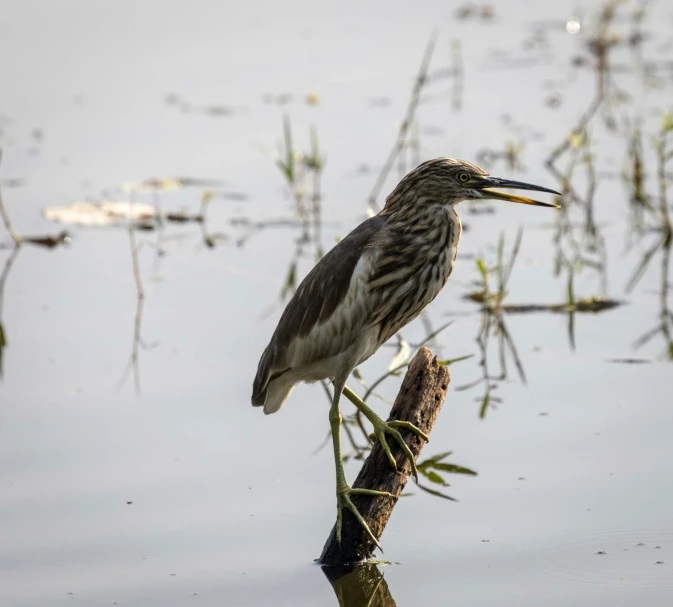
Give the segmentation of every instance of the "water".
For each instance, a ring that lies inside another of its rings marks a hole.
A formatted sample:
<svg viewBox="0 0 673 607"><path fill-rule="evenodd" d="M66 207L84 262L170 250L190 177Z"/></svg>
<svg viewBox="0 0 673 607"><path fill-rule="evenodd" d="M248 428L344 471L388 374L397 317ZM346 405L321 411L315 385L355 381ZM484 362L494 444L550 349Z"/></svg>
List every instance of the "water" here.
<svg viewBox="0 0 673 607"><path fill-rule="evenodd" d="M441 30L432 66L452 68L451 39L459 39L464 71L460 111L453 110L454 78L435 81L418 111L421 159L446 154L479 162L479 152L522 141L523 173L498 160L489 168L493 174L560 188L543 161L577 123L594 95L595 73L570 64L595 30L599 4L508 2L494 5L494 16L457 18L458 4L427 2L412 5L287 3L277 4L118 2L2 3L0 22L0 145L3 150L0 180L24 179L22 187L3 186L3 201L17 230L25 236L59 232L63 227L42 218L43 207L111 196L120 183L151 177L200 177L224 180L226 191L246 193L246 200L212 200L206 228L227 238L206 247L198 224L167 224L157 256L157 232L136 232L145 296L138 359L139 395L127 368L132 352L137 299L128 233L124 228L71 228L72 245L49 250L23 245L5 280L1 311L5 337L0 388L0 605L299 605L338 604L333 590L313 561L334 522L333 467L329 448L314 453L327 433L327 403L319 386L299 387L281 413L267 418L248 404L256 363L282 310L278 299L300 232L282 225L248 233L239 220L292 219L295 206L270 155L282 138L283 113L290 115L297 149L309 149L309 126L315 123L327 161L322 181L322 245L327 248L365 217L366 200L395 137L430 31ZM477 336L482 320L477 305L462 298L478 281L474 257L495 261L495 244L504 230L508 252L520 225L525 228L506 303L562 303L567 300L568 269L554 277L556 212L493 202L490 215L458 207L467 227L451 282L427 311L432 327L454 320L431 347L442 358L476 355L454 366L445 408L423 455L452 450L449 460L479 472L477 477L448 475L453 503L420 493L399 503L382 539L386 558L402 563L381 569L395 604L534 605L668 605L673 592L673 523L669 505L673 493L670 396L673 383L664 333L635 349L634 342L661 322L662 253L658 251L640 283L628 294L624 288L656 234L634 235L627 189L618 177L626 163L626 118L642 120L648 191L657 202L656 164L651 139L660 131L660 112L670 109L671 8L660 2L647 9L642 54L654 67L659 86L643 85L636 51L624 44L613 51L615 83L632 98L611 108L620 131L611 133L599 113L590 129L597 182L593 212L605 245L606 272L575 267L575 297L604 296L628 303L600 314L574 314L574 349L570 346L566 313L507 314L503 316L528 380L523 384L508 353L506 379L496 381L484 419L479 417L485 384L457 391L482 376ZM159 193L162 210L198 212L202 188ZM395 349L386 348L361 369L369 382L385 371ZM628 35L635 3L625 3L611 28ZM428 331L419 320L402 332L409 342L418 343ZM497 335L488 345L490 374L500 374ZM572 187L586 192L586 165L578 164ZM309 270L315 250L309 245L298 266L299 276ZM580 235L585 212L576 205L570 216ZM577 14L583 27L570 36L564 24ZM400 381L392 379L379 392L393 399ZM354 479L359 464L348 463L345 474ZM383 190L389 192L398 176L395 168ZM304 102L311 92L321 97L317 106ZM566 240L562 250L572 260L575 249ZM207 115L208 105L227 115ZM643 364L610 362L638 358Z"/></svg>

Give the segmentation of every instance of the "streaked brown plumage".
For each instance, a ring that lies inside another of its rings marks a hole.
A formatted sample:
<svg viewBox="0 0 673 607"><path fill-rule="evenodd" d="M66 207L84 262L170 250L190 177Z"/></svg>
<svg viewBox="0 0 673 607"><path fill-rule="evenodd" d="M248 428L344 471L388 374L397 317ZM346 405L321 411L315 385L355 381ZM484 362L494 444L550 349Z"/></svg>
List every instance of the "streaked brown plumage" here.
<svg viewBox="0 0 673 607"><path fill-rule="evenodd" d="M340 471L340 445L338 441L339 397L352 370L371 356L400 329L417 317L442 289L453 268L461 235L461 222L453 207L462 200L493 198L543 206L556 206L505 193L484 189L496 186L559 193L538 186L492 178L482 169L468 162L447 158L438 158L425 162L403 178L387 199L385 206L379 214L363 222L323 257L304 279L285 309L269 344L262 355L253 385L252 405L264 407L265 413L273 413L283 405L295 385L301 381L310 382L328 378L334 380L335 394L330 414L337 462L337 494L351 492ZM395 434L361 402L356 404L380 431Z"/></svg>

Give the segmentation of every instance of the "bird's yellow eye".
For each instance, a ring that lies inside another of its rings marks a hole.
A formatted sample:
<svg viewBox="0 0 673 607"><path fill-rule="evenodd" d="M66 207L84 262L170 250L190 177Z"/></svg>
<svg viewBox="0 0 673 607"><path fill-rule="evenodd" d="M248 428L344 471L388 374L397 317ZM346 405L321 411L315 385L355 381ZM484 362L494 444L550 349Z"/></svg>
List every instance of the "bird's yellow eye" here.
<svg viewBox="0 0 673 607"><path fill-rule="evenodd" d="M463 183L467 183L470 179L470 176L466 173L460 173L458 176L458 178L459 182Z"/></svg>

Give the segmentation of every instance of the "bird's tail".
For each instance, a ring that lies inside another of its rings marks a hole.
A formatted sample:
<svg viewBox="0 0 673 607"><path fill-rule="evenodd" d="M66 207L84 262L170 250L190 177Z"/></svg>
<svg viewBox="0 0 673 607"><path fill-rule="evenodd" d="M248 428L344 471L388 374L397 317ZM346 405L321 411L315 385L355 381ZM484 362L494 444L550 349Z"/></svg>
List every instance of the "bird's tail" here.
<svg viewBox="0 0 673 607"><path fill-rule="evenodd" d="M256 376L253 382L253 392L251 400L253 406L264 406L265 414L273 413L279 410L288 398L297 381L294 377L290 368L279 371L273 372L276 350L269 345L265 350L260 360Z"/></svg>
<svg viewBox="0 0 673 607"><path fill-rule="evenodd" d="M264 406L264 414L270 414L277 412L287 400L296 384L296 380L292 378L290 373L286 373L279 376L268 383L264 391L253 398L252 403L255 406Z"/></svg>

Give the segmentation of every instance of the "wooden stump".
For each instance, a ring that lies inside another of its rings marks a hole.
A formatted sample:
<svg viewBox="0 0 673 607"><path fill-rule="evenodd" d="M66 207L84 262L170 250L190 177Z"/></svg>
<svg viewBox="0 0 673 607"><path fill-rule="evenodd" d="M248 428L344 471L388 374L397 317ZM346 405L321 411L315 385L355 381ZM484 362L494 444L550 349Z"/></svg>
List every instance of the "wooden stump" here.
<svg viewBox="0 0 673 607"><path fill-rule="evenodd" d="M429 435L442 407L450 379L448 368L439 365L428 348L422 347L411 362L387 421L398 420L409 421ZM354 495L352 500L376 537L380 538L411 472L411 465L396 441L387 435L390 449L398 464L398 470L393 469L385 453L377 441L352 486L356 488L364 488L390 492L395 498ZM332 530L318 562L322 565L335 566L352 565L366 560L376 547L350 511L344 509L341 545L336 542L336 524ZM426 441L410 431L399 428L416 461Z"/></svg>

